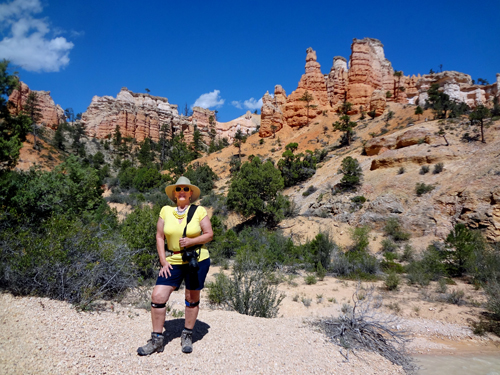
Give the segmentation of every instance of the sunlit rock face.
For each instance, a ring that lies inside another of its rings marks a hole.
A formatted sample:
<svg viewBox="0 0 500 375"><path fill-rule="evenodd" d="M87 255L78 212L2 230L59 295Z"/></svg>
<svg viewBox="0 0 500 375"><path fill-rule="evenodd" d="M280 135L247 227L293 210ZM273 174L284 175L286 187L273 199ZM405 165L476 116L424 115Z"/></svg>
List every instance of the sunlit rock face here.
<svg viewBox="0 0 500 375"><path fill-rule="evenodd" d="M298 84L298 88L288 96L284 108L284 118L287 124L293 128L301 127L306 125L317 116L321 114L323 110L330 107L328 96L326 80L321 71L320 65L317 61L316 53L310 46L306 51L306 57L305 74L303 74ZM313 98L308 102L301 100L306 92Z"/></svg>
<svg viewBox="0 0 500 375"><path fill-rule="evenodd" d="M458 72L448 71L430 74L405 76L402 71L394 70L391 63L385 56L383 46L379 40L371 38L353 39L349 63L343 56L335 56L329 74L322 74L320 65L317 61L316 51L311 48L307 48L305 72L299 81L297 89L287 97L284 93L278 104L276 98L266 93L263 98L261 137L272 135L271 128L278 132L286 124L293 128L299 128L309 123L318 115L337 111L344 101L352 103L351 115L364 111L375 110L377 117L385 111L387 102L424 106L428 96L427 91L433 83L439 84L441 90L448 94L452 100L465 103L472 108L482 104L492 107L493 99L500 96L500 74L497 74L496 82L486 85L475 85L469 75ZM309 103L300 100L306 91L313 97Z"/></svg>
<svg viewBox="0 0 500 375"><path fill-rule="evenodd" d="M23 109L30 92L34 91L37 95L41 117L38 125L43 125L51 128L56 129L59 123L64 121L64 111L60 106L55 104L50 94L50 91L40 91L30 90L28 86L23 82L19 82L19 88L14 90L9 97L9 101L13 104L8 108L12 115L18 115Z"/></svg>
<svg viewBox="0 0 500 375"><path fill-rule="evenodd" d="M333 60L333 65L327 77L327 89L328 97L330 104L331 108L336 108L344 102L346 94L348 82L348 74L347 61L344 57L340 56L335 56Z"/></svg>
<svg viewBox="0 0 500 375"><path fill-rule="evenodd" d="M82 121L88 135L99 138L105 138L114 133L117 125L123 137L132 137L139 141L149 138L155 141L159 139L161 125L167 124L170 136L172 131L177 132L182 131L187 142L191 141L195 126L199 128L205 142L209 143L209 126L210 116L213 116L215 125L215 112L210 110L194 106L191 116L184 116L179 114L177 105L169 103L167 98L159 97L144 93L135 93L123 87L114 99L112 96L94 96L87 110L82 116Z"/></svg>
<svg viewBox="0 0 500 375"><path fill-rule="evenodd" d="M287 99L285 90L279 85L276 84L273 97L267 91L262 99L263 101L263 105L261 109L261 120L259 134L262 137L267 137L280 130L283 126L285 122L284 115L284 109Z"/></svg>

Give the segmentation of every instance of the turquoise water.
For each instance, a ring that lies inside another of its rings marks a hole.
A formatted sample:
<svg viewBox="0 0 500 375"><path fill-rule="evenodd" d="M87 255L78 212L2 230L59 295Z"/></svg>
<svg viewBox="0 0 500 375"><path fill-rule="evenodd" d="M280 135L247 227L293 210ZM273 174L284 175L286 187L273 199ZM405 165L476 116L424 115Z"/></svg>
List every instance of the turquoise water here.
<svg viewBox="0 0 500 375"><path fill-rule="evenodd" d="M438 356L426 355L415 356L414 358L417 364L421 367L417 374L420 375L477 375L500 375L500 351L497 355L481 355L459 356L443 355Z"/></svg>

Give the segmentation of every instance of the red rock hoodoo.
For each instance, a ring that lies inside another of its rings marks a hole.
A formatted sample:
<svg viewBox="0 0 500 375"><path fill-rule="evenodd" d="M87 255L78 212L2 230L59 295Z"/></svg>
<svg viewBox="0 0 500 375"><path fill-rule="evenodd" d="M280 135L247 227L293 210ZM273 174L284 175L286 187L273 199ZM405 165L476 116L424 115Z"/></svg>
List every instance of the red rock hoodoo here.
<svg viewBox="0 0 500 375"><path fill-rule="evenodd" d="M287 97L280 85L276 86L274 99L267 93L263 96L262 117L262 125L259 133L261 137L266 137L279 130L286 124L293 128L304 126L324 111L336 111L343 102L348 100L352 105L351 114L374 110L377 116L382 115L386 108L386 102L393 102L414 105L424 105L427 98L427 91L433 83L439 84L441 90L448 94L455 101L464 102L473 108L481 104L491 106L494 97L500 97L500 74L497 74L496 82L489 85L475 85L469 75L463 73L448 71L420 76L405 76L402 71L395 71L389 60L385 58L383 46L379 40L371 38L353 39L349 64L342 56L334 56L333 65L329 74L323 75L316 57L316 52L311 48L307 49L305 73L300 80L297 89ZM306 91L313 97L309 104L300 99ZM275 100L278 92L282 95L279 100Z"/></svg>

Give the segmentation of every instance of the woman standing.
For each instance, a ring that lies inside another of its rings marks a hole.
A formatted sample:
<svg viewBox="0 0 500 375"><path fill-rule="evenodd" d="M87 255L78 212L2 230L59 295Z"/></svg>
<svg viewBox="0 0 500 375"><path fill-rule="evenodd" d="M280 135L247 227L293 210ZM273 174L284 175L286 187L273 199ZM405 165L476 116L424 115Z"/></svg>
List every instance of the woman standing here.
<svg viewBox="0 0 500 375"><path fill-rule="evenodd" d="M151 313L153 330L151 338L145 346L140 347L137 351L139 355L147 355L157 352L162 352L164 348L163 328L165 321L166 305L171 293L179 288L183 280L185 281L185 326L181 336L182 352L187 353L192 352L192 333L199 311L200 293L210 266L209 252L204 245L213 239L213 233L210 220L204 207L198 205L187 227L186 225L189 208L200 196L200 189L196 186L191 184L188 178L181 176L174 185L166 186L165 193L178 207L163 206L157 223L156 242L161 268L151 298ZM186 250L198 249L198 269L191 267L185 258ZM167 256L165 248L165 237L170 255Z"/></svg>

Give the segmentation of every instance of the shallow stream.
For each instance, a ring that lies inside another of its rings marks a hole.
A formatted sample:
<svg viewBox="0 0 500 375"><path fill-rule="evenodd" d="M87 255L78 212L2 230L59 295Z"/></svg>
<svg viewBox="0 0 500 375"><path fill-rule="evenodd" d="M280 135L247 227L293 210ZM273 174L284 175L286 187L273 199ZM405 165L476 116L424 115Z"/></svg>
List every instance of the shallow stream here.
<svg viewBox="0 0 500 375"><path fill-rule="evenodd" d="M417 374L420 375L444 375L448 374L455 375L500 375L500 353L493 354L489 353L488 354L468 355L420 355L414 356L416 363L421 367Z"/></svg>

